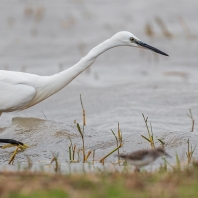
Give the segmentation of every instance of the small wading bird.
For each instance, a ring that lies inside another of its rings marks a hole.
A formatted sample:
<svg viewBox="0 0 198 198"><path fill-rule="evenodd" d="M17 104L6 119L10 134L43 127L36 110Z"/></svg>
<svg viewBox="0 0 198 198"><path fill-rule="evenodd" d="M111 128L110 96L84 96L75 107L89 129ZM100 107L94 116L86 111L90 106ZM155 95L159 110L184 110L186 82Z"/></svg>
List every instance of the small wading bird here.
<svg viewBox="0 0 198 198"><path fill-rule="evenodd" d="M62 72L55 74L51 76L40 76L33 74L11 71L0 70L0 108L0 115L4 112L20 111L28 108L44 100L52 95L56 93L66 86L75 78L86 69L91 66L99 55L108 50L115 47L124 46L134 47L146 49L153 51L162 55L168 56L167 54L151 46L146 44L139 39L131 33L126 31L122 31L117 33L109 39L106 40L97 46L93 48L90 52L77 63L73 66ZM17 141L8 139L0 139L0 142L5 143L10 143L15 146L20 146L20 148L26 148L26 145ZM11 146L10 144L2 147L2 148L6 148Z"/></svg>
<svg viewBox="0 0 198 198"><path fill-rule="evenodd" d="M152 149L148 149L140 150L133 152L130 154L120 154L119 157L125 160L130 164L134 166L135 166L135 171L140 171L140 167L145 166L149 164L154 162L158 157L163 156L172 157L166 153L164 148L160 147L158 148Z"/></svg>

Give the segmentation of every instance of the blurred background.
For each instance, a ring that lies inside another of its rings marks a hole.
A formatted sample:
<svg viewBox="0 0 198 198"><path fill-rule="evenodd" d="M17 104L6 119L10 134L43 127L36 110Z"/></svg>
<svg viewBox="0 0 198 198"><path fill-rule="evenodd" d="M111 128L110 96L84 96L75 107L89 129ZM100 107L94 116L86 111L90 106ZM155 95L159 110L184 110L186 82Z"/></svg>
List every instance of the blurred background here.
<svg viewBox="0 0 198 198"><path fill-rule="evenodd" d="M152 124L154 133L161 134L169 132L189 133L191 129L191 119L187 116L190 108L196 121L198 114L198 55L198 27L197 23L198 13L198 1L194 0L185 1L177 0L168 1L158 0L143 1L125 0L55 0L0 0L0 69L20 71L42 75L51 75L68 68L76 63L94 47L119 31L129 31L146 43L155 47L167 53L169 57L162 56L149 51L126 47L120 47L112 49L102 54L92 66L78 77L63 90L39 104L29 109L19 112L3 114L1 118L1 127L9 126L13 117L34 117L51 120L65 124L73 124L74 119L81 123L82 117L79 95L82 94L83 103L86 110L87 120L87 125L100 135L111 134L110 129L116 129L119 121L125 138L136 133L141 134L146 133L145 124L142 117L143 112ZM194 131L197 132L198 126L195 121ZM140 136L138 141L144 141ZM178 141L175 147L179 145Z"/></svg>

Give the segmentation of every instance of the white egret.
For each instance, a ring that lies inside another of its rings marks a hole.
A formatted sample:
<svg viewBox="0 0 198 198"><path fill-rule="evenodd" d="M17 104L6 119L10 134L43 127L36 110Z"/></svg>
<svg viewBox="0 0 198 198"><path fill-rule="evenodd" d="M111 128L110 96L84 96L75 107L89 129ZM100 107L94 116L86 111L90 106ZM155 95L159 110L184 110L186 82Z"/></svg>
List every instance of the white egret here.
<svg viewBox="0 0 198 198"><path fill-rule="evenodd" d="M73 66L59 73L49 76L41 76L33 74L25 73L21 72L0 70L0 107L0 115L4 112L20 111L28 108L44 100L59 91L66 86L81 73L86 69L91 66L99 55L108 50L115 47L124 46L134 47L147 49L163 55L168 56L167 54L153 47L146 44L139 39L131 33L126 31L122 31L117 33L113 36L95 47L84 57L77 63Z"/></svg>

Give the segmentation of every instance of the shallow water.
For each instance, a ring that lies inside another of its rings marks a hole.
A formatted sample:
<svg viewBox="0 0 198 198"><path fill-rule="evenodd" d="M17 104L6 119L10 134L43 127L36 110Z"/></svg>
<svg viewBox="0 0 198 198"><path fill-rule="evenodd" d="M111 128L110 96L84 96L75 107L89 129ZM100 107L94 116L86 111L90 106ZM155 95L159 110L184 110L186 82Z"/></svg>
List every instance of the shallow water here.
<svg viewBox="0 0 198 198"><path fill-rule="evenodd" d="M123 133L124 145L120 152L129 152L143 148L149 148L149 144L139 135L147 135L146 128L143 120L142 113L148 116L153 128L154 136L165 141L167 152L175 156L176 151L184 160L187 147L188 137L194 147L197 143L197 135L198 127L196 123L198 115L198 80L197 76L198 70L197 44L198 36L196 0L187 3L176 0L168 2L153 0L148 3L141 1L134 3L130 1L60 1L56 4L51 1L41 1L33 3L19 0L15 1L3 1L0 11L1 30L0 35L0 68L18 71L24 71L41 75L50 75L72 66L94 46L121 30L129 30L145 42L167 52L171 57L160 56L148 51L143 51L127 47L113 49L101 55L92 67L78 77L63 90L41 103L24 111L5 114L1 115L1 128L7 127L1 132L1 138L13 138L30 145L29 149L17 155L14 168L18 162L26 161L25 154L31 157L34 163L42 162L47 163L52 159L51 151L59 153L59 160L63 163L68 160L69 135L77 146L81 146L80 136L74 124L74 120L82 124L82 113L79 97L82 93L83 103L86 110L87 124L85 131L87 150L96 148L96 159L99 159L114 148L116 144L110 129L116 131L118 122ZM0 150L0 160L2 168L10 168L7 163L13 149ZM171 33L171 38L164 36L156 21L156 17L160 17L164 22ZM145 33L145 23L151 23L154 33L153 38ZM194 133L190 133L191 127L191 119L187 116L191 108L195 121ZM159 158L154 165L159 165L162 161ZM112 155L107 161L115 161ZM174 159L169 160L174 163Z"/></svg>

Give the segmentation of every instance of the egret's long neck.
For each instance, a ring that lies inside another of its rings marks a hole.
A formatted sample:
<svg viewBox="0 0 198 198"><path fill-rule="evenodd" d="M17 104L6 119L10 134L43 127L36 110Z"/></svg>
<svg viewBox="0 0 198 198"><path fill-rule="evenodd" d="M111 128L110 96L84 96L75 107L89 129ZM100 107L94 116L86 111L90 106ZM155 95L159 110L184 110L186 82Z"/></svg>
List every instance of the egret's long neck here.
<svg viewBox="0 0 198 198"><path fill-rule="evenodd" d="M50 81L54 81L52 83L54 82L53 89L54 89L53 93L49 94L51 95L55 93L64 87L68 84L81 73L86 69L93 64L97 57L104 52L116 46L113 40L109 39L107 40L95 47L84 57L77 63L73 66L62 72L56 74L52 76L50 76Z"/></svg>

